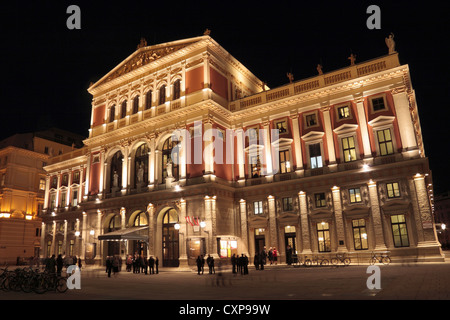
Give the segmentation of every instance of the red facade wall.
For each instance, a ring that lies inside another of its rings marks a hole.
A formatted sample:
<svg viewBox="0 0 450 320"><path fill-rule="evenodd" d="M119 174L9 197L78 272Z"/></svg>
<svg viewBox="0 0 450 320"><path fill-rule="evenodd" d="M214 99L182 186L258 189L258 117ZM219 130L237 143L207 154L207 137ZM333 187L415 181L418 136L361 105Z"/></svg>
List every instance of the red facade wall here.
<svg viewBox="0 0 450 320"><path fill-rule="evenodd" d="M93 112L93 122L92 127L95 127L104 123L105 107L105 105L101 105L101 106L95 108Z"/></svg>
<svg viewBox="0 0 450 320"><path fill-rule="evenodd" d="M222 97L228 100L228 88L227 81L226 77L223 76L217 71L214 68L210 67L210 77L211 89L216 93Z"/></svg>
<svg viewBox="0 0 450 320"><path fill-rule="evenodd" d="M186 72L186 94L189 94L203 89L204 87L204 70L203 66L190 70Z"/></svg>

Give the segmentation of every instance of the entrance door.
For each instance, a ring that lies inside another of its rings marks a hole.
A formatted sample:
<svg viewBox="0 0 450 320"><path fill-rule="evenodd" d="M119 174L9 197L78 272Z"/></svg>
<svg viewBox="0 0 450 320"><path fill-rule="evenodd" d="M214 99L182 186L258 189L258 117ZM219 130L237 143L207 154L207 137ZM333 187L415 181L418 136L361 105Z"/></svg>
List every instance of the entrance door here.
<svg viewBox="0 0 450 320"><path fill-rule="evenodd" d="M120 242L118 241L108 241L108 256L120 255Z"/></svg>
<svg viewBox="0 0 450 320"><path fill-rule="evenodd" d="M261 229L255 229L255 252L260 253L262 252L265 246L265 229L259 228Z"/></svg>
<svg viewBox="0 0 450 320"><path fill-rule="evenodd" d="M169 209L165 214L163 218L163 237L162 241L163 257L163 267L179 267L179 232L175 228L175 224L178 223L178 215L175 209Z"/></svg>

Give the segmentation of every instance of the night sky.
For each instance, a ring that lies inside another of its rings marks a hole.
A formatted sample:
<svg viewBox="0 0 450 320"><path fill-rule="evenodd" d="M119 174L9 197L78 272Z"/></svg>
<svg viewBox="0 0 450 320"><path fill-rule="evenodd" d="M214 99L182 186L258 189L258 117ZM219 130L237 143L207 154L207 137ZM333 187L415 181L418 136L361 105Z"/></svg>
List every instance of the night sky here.
<svg viewBox="0 0 450 320"><path fill-rule="evenodd" d="M449 135L448 117L450 84L449 65L450 6L448 2L418 1L263 1L191 1L187 2L167 1L41 1L1 1L1 31L0 52L2 60L1 87L1 116L0 139L21 132L30 132L54 126L87 136L90 121L91 95L86 91L90 82L95 82L135 51L141 37L145 37L149 45L199 36L209 27L211 36L232 55L272 88L288 83L286 72L293 72L295 80L315 76L317 63L321 63L325 72L348 66L348 55L356 53L357 63L384 55L388 53L384 40L392 31L395 35L396 46L401 64L409 64L418 106L426 154L429 158L434 180L435 193L450 191L449 146L447 139ZM366 13L367 6L377 4L381 10L381 30L369 30L365 24L370 15ZM66 20L71 16L66 12L68 5L77 4L81 10L81 30L68 30Z"/></svg>

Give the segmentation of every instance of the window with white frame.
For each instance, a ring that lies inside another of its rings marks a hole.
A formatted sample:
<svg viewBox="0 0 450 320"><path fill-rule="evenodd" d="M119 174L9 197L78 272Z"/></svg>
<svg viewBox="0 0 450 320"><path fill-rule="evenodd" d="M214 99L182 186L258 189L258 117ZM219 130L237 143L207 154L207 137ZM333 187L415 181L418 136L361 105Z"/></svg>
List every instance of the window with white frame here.
<svg viewBox="0 0 450 320"><path fill-rule="evenodd" d="M394 153L394 149L392 137L391 132L389 128L386 129L378 130L377 135L379 150L381 156L393 154Z"/></svg>
<svg viewBox="0 0 450 320"><path fill-rule="evenodd" d="M263 214L263 202L261 201L255 201L253 204L254 210L254 214L256 215Z"/></svg>
<svg viewBox="0 0 450 320"><path fill-rule="evenodd" d="M319 168L320 168L323 166L322 159L321 148L320 143L309 144L309 154L311 166L312 169Z"/></svg>
<svg viewBox="0 0 450 320"><path fill-rule="evenodd" d="M344 162L349 162L357 160L356 153L356 147L353 135L348 137L345 137L341 139L342 143L342 148L344 160Z"/></svg>

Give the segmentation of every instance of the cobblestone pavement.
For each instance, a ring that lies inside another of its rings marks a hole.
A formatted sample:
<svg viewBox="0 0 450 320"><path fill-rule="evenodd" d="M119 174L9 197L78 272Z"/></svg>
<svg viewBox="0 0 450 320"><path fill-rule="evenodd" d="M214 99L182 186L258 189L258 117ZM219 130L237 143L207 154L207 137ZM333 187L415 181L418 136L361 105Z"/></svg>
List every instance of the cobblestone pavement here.
<svg viewBox="0 0 450 320"><path fill-rule="evenodd" d="M367 273L368 265L329 267L317 267L269 266L262 272L249 267L249 275L233 274L227 268L220 274L211 275L206 272L202 276L191 270L177 271L170 269L162 269L158 275L135 274L123 271L109 279L103 269L86 268L81 271L81 289L69 290L65 293L49 292L42 294L0 291L0 300L144 300L302 300L450 300L450 260L443 263L428 263L379 265L381 289L368 289L367 282L372 273Z"/></svg>

